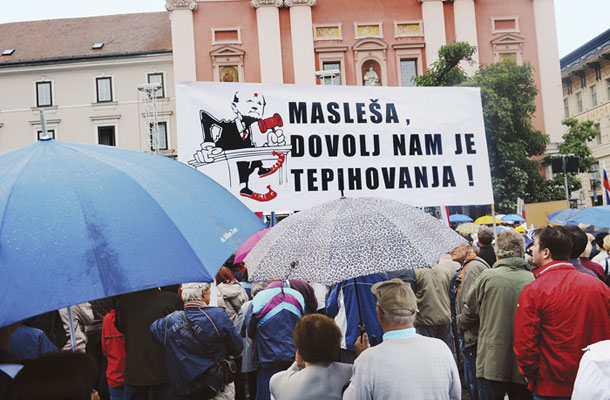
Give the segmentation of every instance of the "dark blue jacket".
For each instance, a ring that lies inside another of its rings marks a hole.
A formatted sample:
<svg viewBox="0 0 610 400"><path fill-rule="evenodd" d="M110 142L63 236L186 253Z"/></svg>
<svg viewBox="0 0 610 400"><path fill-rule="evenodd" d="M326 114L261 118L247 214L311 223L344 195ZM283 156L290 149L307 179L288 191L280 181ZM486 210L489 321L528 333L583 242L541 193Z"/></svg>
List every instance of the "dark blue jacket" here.
<svg viewBox="0 0 610 400"><path fill-rule="evenodd" d="M176 311L163 318L157 320L152 323L150 329L155 339L164 345L168 372L171 384L176 392L180 395L187 395L194 392L202 391L204 384L208 384L218 390L224 390L224 376L217 364L232 356L239 356L243 350L243 342L224 309L217 307L208 307L202 302L186 302L183 311ZM192 330L187 326L184 316L190 321ZM213 325L204 312L214 321ZM206 379L200 378L207 372ZM193 331L198 339L193 337Z"/></svg>
<svg viewBox="0 0 610 400"><path fill-rule="evenodd" d="M359 322L358 303L356 299L356 291L353 278L336 284L331 290L326 301L326 314L335 320L343 332L341 347L350 350L354 350L353 344L360 335L359 326ZM371 290L372 285L378 282L387 280L387 276L384 272L383 274L372 274L365 276L356 278L362 316L362 320L370 341L374 334L377 344L382 342L383 332L378 322L376 308L376 299ZM342 308L340 304L344 305Z"/></svg>
<svg viewBox="0 0 610 400"><path fill-rule="evenodd" d="M263 367L269 367L277 363L294 361L296 351L293 343L292 334L296 323L305 312L305 302L303 296L297 291L288 287L284 287L283 293L281 287L272 287L281 283L274 282L266 289L258 293L253 300L245 316L245 323L248 328L248 336L255 341L255 357Z"/></svg>

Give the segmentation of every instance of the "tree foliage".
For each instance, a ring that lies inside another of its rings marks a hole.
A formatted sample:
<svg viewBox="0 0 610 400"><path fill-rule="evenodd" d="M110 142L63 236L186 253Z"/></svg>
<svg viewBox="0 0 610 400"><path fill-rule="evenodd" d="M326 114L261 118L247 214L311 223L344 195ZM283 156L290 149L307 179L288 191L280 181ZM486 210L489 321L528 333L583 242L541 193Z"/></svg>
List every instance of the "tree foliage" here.
<svg viewBox="0 0 610 400"><path fill-rule="evenodd" d="M528 63L517 65L512 59L489 65L482 65L472 78L468 78L458 65L463 60L471 60L476 48L466 43L459 42L441 47L439 51L439 59L427 72L417 79L419 86L453 86L457 85L480 87L495 203L498 212L515 212L517 197L524 198L526 202L540 201L542 195L548 194L540 188L546 188L544 179L540 171L540 165L536 158L542 156L549 138L532 126L532 117L536 109L534 103L537 90L532 75L532 66Z"/></svg>
<svg viewBox="0 0 610 400"><path fill-rule="evenodd" d="M539 188L544 185L544 179L540 171L540 164L535 158L543 155L549 137L533 127L532 118L536 108L534 103L537 90L532 75L532 68L530 64L518 65L512 60L508 59L491 65L482 65L475 75L464 84L468 86L480 87L481 91L490 165L496 208L501 212L512 212L516 207L517 196L528 202L541 201Z"/></svg>
<svg viewBox="0 0 610 400"><path fill-rule="evenodd" d="M578 171L581 173L588 172L595 160L587 144L596 137L599 133L593 126L594 122L589 120L581 122L573 118L569 118L562 121L562 124L566 126L568 130L562 137L563 141L559 146L559 153L567 155L569 154L575 156L578 161ZM553 179L546 181L542 194L548 200L560 200L565 199L564 178L563 173L559 173L554 175ZM568 173L568 187L569 193L578 190L582 187L580 180L577 177L577 173Z"/></svg>
<svg viewBox="0 0 610 400"><path fill-rule="evenodd" d="M472 57L476 51L476 47L471 45L466 42L458 42L453 44L442 46L439 50L439 57L438 61L434 62L427 72L414 79L418 86L455 86L466 81L467 77L466 73L461 69L459 65L461 61L472 63Z"/></svg>

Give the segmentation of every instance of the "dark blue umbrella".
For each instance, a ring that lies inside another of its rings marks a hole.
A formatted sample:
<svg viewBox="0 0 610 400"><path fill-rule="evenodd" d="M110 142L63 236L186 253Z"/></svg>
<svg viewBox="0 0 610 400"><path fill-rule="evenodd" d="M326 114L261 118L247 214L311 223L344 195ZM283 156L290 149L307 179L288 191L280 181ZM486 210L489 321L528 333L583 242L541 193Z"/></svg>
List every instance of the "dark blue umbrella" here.
<svg viewBox="0 0 610 400"><path fill-rule="evenodd" d="M111 147L73 144L49 140L39 142L0 155L0 314L0 327L40 313L91 300L148 288L192 281L212 281L223 262L241 243L265 226L258 218L228 191L203 174L181 163L163 157Z"/></svg>
<svg viewBox="0 0 610 400"><path fill-rule="evenodd" d="M449 216L450 223L460 223L473 222L473 219L468 216L461 214L453 214Z"/></svg>
<svg viewBox="0 0 610 400"><path fill-rule="evenodd" d="M525 220L521 215L515 214L507 214L501 218L502 221L507 222L524 222Z"/></svg>
<svg viewBox="0 0 610 400"><path fill-rule="evenodd" d="M556 224L562 225L566 225L571 218L575 216L583 210L570 208L566 208L552 213L546 217L549 222Z"/></svg>
<svg viewBox="0 0 610 400"><path fill-rule="evenodd" d="M576 224L584 224L593 225L599 227L610 228L610 206L597 206L580 210L576 213L568 218L567 223Z"/></svg>

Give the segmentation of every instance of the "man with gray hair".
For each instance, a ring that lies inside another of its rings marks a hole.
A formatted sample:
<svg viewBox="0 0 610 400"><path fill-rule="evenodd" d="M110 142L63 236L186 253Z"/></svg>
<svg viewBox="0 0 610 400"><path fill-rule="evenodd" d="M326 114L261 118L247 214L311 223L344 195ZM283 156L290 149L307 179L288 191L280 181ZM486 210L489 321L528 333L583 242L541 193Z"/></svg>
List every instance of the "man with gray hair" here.
<svg viewBox="0 0 610 400"><path fill-rule="evenodd" d="M528 270L528 266L523 257L525 242L523 236L514 230L510 229L497 236L495 250L498 260L491 269L484 270L474 282L468 294L462 311L457 318L458 325L462 331L480 323L476 362L476 376L479 381L479 399L503 399L507 392L510 399L532 399L524 378L519 372L513 348L513 325L515 313L521 291L526 285L534 280L533 274Z"/></svg>
<svg viewBox="0 0 610 400"><path fill-rule="evenodd" d="M357 357L354 363L351 381L343 396L343 400L360 399L398 399L402 398L425 399L460 399L461 394L459 374L452 354L447 345L441 340L418 335L414 327L417 310L417 300L409 284L396 277L388 281L376 283L371 289L377 300L377 317L384 333L382 343L374 347L370 347L367 333L357 339L354 345Z"/></svg>

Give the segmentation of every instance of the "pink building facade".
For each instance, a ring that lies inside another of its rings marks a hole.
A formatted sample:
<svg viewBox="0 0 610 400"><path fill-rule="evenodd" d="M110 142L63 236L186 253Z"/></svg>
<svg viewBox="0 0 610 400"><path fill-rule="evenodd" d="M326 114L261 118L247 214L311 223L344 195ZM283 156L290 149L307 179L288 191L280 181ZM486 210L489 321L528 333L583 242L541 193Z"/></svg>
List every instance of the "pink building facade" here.
<svg viewBox="0 0 610 400"><path fill-rule="evenodd" d="M412 86L414 76L422 74L437 58L438 49L443 45L457 41L466 41L478 47L475 65L464 65L465 70L472 74L481 62L487 64L509 57L520 63L527 61L534 66L536 83L539 90L535 126L551 136L551 141L560 141L563 131L561 120L563 116L562 93L553 0L379 0L166 0L166 7L171 13L175 80L316 84L364 85L367 72L373 70L381 86Z"/></svg>

